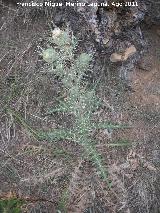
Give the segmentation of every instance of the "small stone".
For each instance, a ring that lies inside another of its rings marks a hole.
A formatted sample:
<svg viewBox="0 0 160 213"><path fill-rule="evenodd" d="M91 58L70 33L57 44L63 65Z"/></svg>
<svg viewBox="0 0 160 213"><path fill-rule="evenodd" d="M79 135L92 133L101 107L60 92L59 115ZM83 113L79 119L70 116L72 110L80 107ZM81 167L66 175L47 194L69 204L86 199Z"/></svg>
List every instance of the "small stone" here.
<svg viewBox="0 0 160 213"><path fill-rule="evenodd" d="M104 38L103 41L104 46L105 45L109 42L109 38Z"/></svg>
<svg viewBox="0 0 160 213"><path fill-rule="evenodd" d="M131 45L130 47L126 49L124 54L123 61L125 61L130 57L137 52L137 51L134 45Z"/></svg>
<svg viewBox="0 0 160 213"><path fill-rule="evenodd" d="M122 61L122 55L121 55L117 53L113 53L110 58L110 61L113 62L118 62Z"/></svg>
<svg viewBox="0 0 160 213"><path fill-rule="evenodd" d="M94 39L97 40L95 41L99 43L100 41L100 39L99 38Z"/></svg>
<svg viewBox="0 0 160 213"><path fill-rule="evenodd" d="M112 62L116 62L125 61L130 57L137 52L137 51L134 45L131 45L130 47L126 49L123 53L113 53L110 58L111 63Z"/></svg>
<svg viewBox="0 0 160 213"><path fill-rule="evenodd" d="M98 35L100 34L100 32L96 27L95 32L95 34Z"/></svg>

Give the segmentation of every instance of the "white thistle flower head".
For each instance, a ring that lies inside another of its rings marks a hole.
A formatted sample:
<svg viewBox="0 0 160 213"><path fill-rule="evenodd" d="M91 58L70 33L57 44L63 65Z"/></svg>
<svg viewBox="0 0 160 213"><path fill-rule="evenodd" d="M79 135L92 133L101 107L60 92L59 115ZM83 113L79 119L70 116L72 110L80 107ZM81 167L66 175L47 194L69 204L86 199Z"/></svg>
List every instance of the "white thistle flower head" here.
<svg viewBox="0 0 160 213"><path fill-rule="evenodd" d="M59 37L62 32L57 26L52 32L52 38L54 39L58 37Z"/></svg>

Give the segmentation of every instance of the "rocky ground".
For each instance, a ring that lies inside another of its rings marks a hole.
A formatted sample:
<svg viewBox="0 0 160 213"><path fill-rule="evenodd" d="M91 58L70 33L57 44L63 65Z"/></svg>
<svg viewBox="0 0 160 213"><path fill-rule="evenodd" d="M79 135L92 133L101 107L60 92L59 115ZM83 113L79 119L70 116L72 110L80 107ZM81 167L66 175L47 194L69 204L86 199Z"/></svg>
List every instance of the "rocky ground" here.
<svg viewBox="0 0 160 213"><path fill-rule="evenodd" d="M158 213L160 208L159 200L160 198L159 177L160 161L160 146L159 142L160 134L160 71L160 31L157 1L156 6L149 0L146 7L141 0L139 8L125 10L114 8L107 9L96 7L92 10L81 8L77 10L71 8L59 10L34 10L19 8L11 1L0 1L0 8L0 128L0 198L15 197L21 198L26 201L22 212L44 212L52 213L56 212L79 213L85 212L128 213ZM58 126L67 125L70 117L44 116L46 109L55 104L61 93L61 83L51 75L45 73L46 66L38 52L47 45L46 39L50 34L54 24L63 29L68 26L79 40L78 52L86 51L94 53L93 72L89 79L93 83L100 78L100 85L97 89L97 93L105 105L94 115L101 120L107 120L121 124L126 122L133 128L114 131L103 130L96 133L95 137L99 142L97 148L104 158L112 184L111 189L97 176L96 171L90 162L81 159L82 148L76 144L65 141L50 143L46 141L40 142L30 134L25 125L18 122L11 111L5 111L9 108L13 110L33 128L46 130ZM131 146L108 147L107 144L122 140L122 142L128 142Z"/></svg>

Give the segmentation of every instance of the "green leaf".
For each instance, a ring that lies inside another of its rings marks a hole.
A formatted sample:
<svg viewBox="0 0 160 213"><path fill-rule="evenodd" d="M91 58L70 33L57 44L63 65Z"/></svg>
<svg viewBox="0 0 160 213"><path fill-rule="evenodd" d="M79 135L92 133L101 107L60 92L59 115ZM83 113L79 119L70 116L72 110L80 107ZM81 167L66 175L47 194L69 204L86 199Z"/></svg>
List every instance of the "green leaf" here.
<svg viewBox="0 0 160 213"><path fill-rule="evenodd" d="M62 212L67 213L67 206L66 208L69 197L69 194L68 189L65 189L62 194L62 195L58 204L58 210Z"/></svg>
<svg viewBox="0 0 160 213"><path fill-rule="evenodd" d="M74 134L71 130L56 129L48 132L45 132L41 131L37 132L38 134L39 140L46 140L50 141L59 140L74 140L75 135Z"/></svg>
<svg viewBox="0 0 160 213"><path fill-rule="evenodd" d="M100 122L102 123L94 124L93 123L93 128L96 129L118 129L131 128L130 126L123 124L113 124L106 122Z"/></svg>
<svg viewBox="0 0 160 213"><path fill-rule="evenodd" d="M68 111L68 107L64 105L65 106L62 105L61 107L60 105L56 108L50 108L46 113L46 115L50 115L55 113L62 112L63 113Z"/></svg>
<svg viewBox="0 0 160 213"><path fill-rule="evenodd" d="M21 207L25 202L22 200L16 198L12 198L10 199L0 200L0 212L3 213L21 213L22 211L21 212Z"/></svg>
<svg viewBox="0 0 160 213"><path fill-rule="evenodd" d="M102 157L97 151L94 145L95 143L95 141L91 141L91 140L87 138L84 138L79 141L83 146L87 157L92 161L93 165L95 165L97 169L99 176L103 178L103 180L107 181L108 183L108 174L106 169L103 163L103 159Z"/></svg>

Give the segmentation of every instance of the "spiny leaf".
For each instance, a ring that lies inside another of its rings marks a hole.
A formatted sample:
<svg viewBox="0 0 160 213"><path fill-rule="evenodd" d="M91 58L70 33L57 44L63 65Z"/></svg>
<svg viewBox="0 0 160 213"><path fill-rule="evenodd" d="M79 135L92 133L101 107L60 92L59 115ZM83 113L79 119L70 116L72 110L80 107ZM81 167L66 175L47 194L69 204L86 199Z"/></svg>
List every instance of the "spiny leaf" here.
<svg viewBox="0 0 160 213"><path fill-rule="evenodd" d="M102 123L93 124L93 128L96 129L118 129L131 128L130 126L123 124L113 124L106 122L100 122Z"/></svg>
<svg viewBox="0 0 160 213"><path fill-rule="evenodd" d="M98 171L98 172L100 175L104 180L108 180L108 174L102 161L103 161L103 160L100 154L98 154L94 145L95 142L91 141L91 140L86 138L86 139L84 138L79 141L83 146L87 157L89 157L89 158L96 167Z"/></svg>
<svg viewBox="0 0 160 213"><path fill-rule="evenodd" d="M119 140L121 141L117 141L116 143L111 143L107 144L107 146L112 147L120 147L129 146L132 144L127 140Z"/></svg>
<svg viewBox="0 0 160 213"><path fill-rule="evenodd" d="M48 132L45 132L41 131L37 132L39 139L40 140L47 140L51 141L56 140L74 140L74 132L73 134L71 130L56 129Z"/></svg>
<svg viewBox="0 0 160 213"><path fill-rule="evenodd" d="M50 108L46 113L46 115L49 115L60 112L62 113L67 112L69 112L69 108L66 103L66 105L64 104L60 104L62 105L58 105L57 108Z"/></svg>

